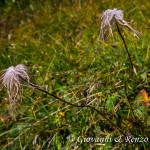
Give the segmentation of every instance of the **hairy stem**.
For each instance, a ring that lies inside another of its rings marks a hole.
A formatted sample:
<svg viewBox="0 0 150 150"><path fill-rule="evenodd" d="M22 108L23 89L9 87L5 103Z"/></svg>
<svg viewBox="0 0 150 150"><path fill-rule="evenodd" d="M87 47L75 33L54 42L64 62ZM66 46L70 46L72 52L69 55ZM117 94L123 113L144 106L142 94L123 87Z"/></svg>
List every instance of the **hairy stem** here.
<svg viewBox="0 0 150 150"><path fill-rule="evenodd" d="M132 67L131 74L129 77L125 82L124 89L125 87L125 92L129 105L135 120L137 120L136 116L135 115L130 101L129 97L127 93L127 84L129 80L130 80L133 75L134 71L134 67L129 53L126 43L123 36L122 35L119 28L117 21L116 20L116 24L119 35L121 38L123 42L127 53Z"/></svg>
<svg viewBox="0 0 150 150"><path fill-rule="evenodd" d="M108 121L111 123L109 124L112 124L119 132L125 136L127 135L121 130L123 129L120 128L116 125L107 117L106 116L106 115L95 108L89 105L79 105L81 106L73 104L66 101L54 95L43 89L42 89L36 85L31 83L29 83L29 85L40 91L41 91L57 99L69 105L76 107L83 107L81 108L85 107L89 107L89 108L94 110L98 113L104 118Z"/></svg>

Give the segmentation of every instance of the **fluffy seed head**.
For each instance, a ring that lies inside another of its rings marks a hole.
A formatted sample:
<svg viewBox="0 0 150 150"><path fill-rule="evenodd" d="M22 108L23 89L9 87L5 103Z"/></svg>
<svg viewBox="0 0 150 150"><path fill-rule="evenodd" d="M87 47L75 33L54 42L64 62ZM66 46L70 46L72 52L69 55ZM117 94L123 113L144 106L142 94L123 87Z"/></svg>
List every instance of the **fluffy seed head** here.
<svg viewBox="0 0 150 150"><path fill-rule="evenodd" d="M2 88L4 87L6 88L9 95L10 100L15 100L18 93L18 92L23 93L20 91L23 91L22 87L25 83L29 83L29 79L30 79L27 73L27 69L24 65L20 64L16 66L17 67L12 66L7 69L3 71L2 72L2 76L0 77L0 81L2 81Z"/></svg>
<svg viewBox="0 0 150 150"><path fill-rule="evenodd" d="M100 15L100 19L102 20L101 22L101 26L100 35L103 39L103 40L107 39L105 37L105 32L108 31L109 31L109 33L107 37L111 34L113 39L114 39L113 36L113 31L112 33L114 22L115 24L115 21L119 24L123 26L123 27L127 27L130 31L132 31L133 34L138 37L138 35L142 35L142 34L132 28L124 19L124 14L122 10L118 10L117 8L112 9L114 10L109 9L105 11L105 12Z"/></svg>

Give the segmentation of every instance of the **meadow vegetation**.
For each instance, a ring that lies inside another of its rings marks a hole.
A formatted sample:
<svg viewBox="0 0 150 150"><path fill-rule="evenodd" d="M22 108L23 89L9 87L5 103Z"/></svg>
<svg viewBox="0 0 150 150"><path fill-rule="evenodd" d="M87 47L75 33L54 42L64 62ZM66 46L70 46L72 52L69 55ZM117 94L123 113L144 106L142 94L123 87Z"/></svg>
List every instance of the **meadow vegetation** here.
<svg viewBox="0 0 150 150"><path fill-rule="evenodd" d="M7 91L4 87L0 92L0 148L4 150L7 149L37 149L42 150L49 149L53 150L68 149L100 149L104 150L115 149L148 149L150 140L150 63L149 57L150 55L149 33L150 29L150 16L149 12L150 4L148 0L123 1L97 0L63 0L28 0L5 0L0 2L0 71L19 64L24 64L29 68L31 76L31 82L36 84L43 89L61 98L70 103L78 105L89 105L98 110L101 114L94 110L87 107L82 108L71 106L55 98L28 86L24 87L22 102L20 101L19 96L16 100L16 106L10 114L10 104L9 104ZM117 8L123 10L125 15L125 20L131 22L130 25L139 32L143 34L143 37L134 37L130 31L126 30L126 33L119 25L122 35L124 36L134 67L134 74L127 84L127 91L135 115L138 120L135 120L128 102L125 92L124 84L131 74L131 65L122 41L115 26L113 32L114 42L111 37L104 41L98 38L100 33L101 20L99 18L101 13L108 9ZM144 137L148 138L149 142L140 142L126 143L123 139L121 143L113 141L118 136ZM79 144L78 139L81 135L82 137L105 138L111 137L112 141L108 142L83 142Z"/></svg>

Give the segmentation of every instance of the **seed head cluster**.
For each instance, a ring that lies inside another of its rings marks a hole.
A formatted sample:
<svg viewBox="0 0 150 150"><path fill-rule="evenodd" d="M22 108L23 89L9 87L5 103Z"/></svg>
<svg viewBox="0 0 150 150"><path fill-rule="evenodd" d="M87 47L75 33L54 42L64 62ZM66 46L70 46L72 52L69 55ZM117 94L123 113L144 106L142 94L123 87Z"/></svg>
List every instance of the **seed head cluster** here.
<svg viewBox="0 0 150 150"><path fill-rule="evenodd" d="M127 27L137 38L139 34L141 36L142 34L135 30L129 25L127 21L124 20L124 12L122 10L118 10L117 8L112 9L114 10L109 9L104 12L100 15L101 23L100 35L104 41L105 40L106 40L110 34L111 36L112 34L112 37L114 40L113 35L113 31L112 33L114 24L116 22L124 27ZM109 31L109 33L106 39L105 35L106 31Z"/></svg>
<svg viewBox="0 0 150 150"><path fill-rule="evenodd" d="M20 91L23 91L22 86L26 84L24 83L29 83L29 78L30 80L28 73L27 75L27 70L26 66L25 66L21 64L17 65L16 67L12 66L7 69L2 71L2 76L1 74L0 80L2 84L2 88L1 89L5 87L7 90L9 97L9 101L15 100L19 92L21 94L22 92Z"/></svg>

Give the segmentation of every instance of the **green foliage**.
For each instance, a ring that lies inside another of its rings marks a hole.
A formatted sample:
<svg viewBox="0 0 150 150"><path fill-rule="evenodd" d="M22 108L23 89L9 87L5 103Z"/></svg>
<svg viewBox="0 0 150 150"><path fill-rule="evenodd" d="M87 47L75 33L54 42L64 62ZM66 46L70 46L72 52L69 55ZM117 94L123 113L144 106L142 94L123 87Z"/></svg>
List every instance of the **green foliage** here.
<svg viewBox="0 0 150 150"><path fill-rule="evenodd" d="M149 116L150 110L150 94L150 66L149 55L150 57L149 43L150 37L148 33L150 24L149 13L150 4L147 0L141 1L111 1L107 0L101 1L62 0L35 0L37 1L29 0L5 0L0 2L1 13L0 20L0 70L19 64L25 64L29 68L32 75L32 82L36 83L44 89L62 98L71 103L75 103L79 105L89 104L101 112L124 133L137 137L148 137L150 140L150 120ZM18 102L17 108L12 114L10 111L7 92L4 88L0 93L0 149L49 149L53 150L66 149L72 149L76 148L81 149L148 149L148 142L130 144L124 142L118 143L113 140L122 135L108 120L95 111L89 108L78 108L70 106L47 95L28 87L24 87L24 91L22 103ZM107 43L97 40L99 35L100 25L99 15L108 8L118 8L125 11L125 19L128 21L133 21L138 24L131 24L134 28L141 32L144 36L139 39L135 39L128 31L129 36L121 28L121 31L125 37L134 66L134 74L128 83L128 94L136 116L139 119L137 124L134 119L125 94L124 85L130 74L131 66L123 44L115 29L114 36L117 44L112 43L112 39L108 38ZM112 142L104 142L100 143L92 142L79 144L78 139L80 136L84 137L105 138L109 136L112 138ZM138 127L138 122L142 126Z"/></svg>

